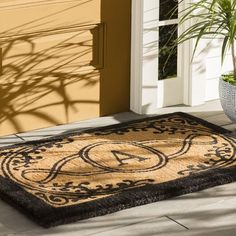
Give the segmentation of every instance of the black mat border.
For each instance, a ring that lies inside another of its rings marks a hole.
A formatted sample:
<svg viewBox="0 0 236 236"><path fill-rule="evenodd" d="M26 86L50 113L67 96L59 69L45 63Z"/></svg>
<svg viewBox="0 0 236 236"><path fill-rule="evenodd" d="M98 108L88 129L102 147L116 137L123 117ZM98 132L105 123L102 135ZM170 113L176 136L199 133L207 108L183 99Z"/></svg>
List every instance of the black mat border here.
<svg viewBox="0 0 236 236"><path fill-rule="evenodd" d="M38 198L29 193L12 181L6 178L0 177L0 198L16 208L40 225L46 228L62 224L74 222L80 220L112 213L120 210L142 205L162 200L181 195L205 189L211 187L236 181L236 166L220 169L214 169L206 171L186 177L159 184L151 184L143 187L139 187L124 191L113 196L106 197L77 205L57 208L54 208ZM171 116L178 115L195 121L221 134L230 134L231 132L223 128L191 115L180 112L176 112L167 114L138 119L134 121L124 122L123 123L84 130L70 134L60 135L55 136L52 138L43 139L21 143L5 147L1 147L0 150L4 150L28 144L30 145L40 143L59 140L63 138L70 137L83 133L90 133L96 131L104 130L112 128L121 128L126 125L138 123L144 121L148 121Z"/></svg>

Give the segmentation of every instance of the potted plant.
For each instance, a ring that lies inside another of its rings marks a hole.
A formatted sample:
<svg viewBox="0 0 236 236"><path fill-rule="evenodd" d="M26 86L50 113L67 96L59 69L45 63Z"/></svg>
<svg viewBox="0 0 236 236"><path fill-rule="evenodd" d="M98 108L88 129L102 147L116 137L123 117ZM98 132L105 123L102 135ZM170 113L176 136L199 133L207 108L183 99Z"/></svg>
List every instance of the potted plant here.
<svg viewBox="0 0 236 236"><path fill-rule="evenodd" d="M200 40L203 38L214 39L218 38L222 39L221 50L221 60L223 65L224 58L227 51L231 49L232 60L233 64L233 68L232 72L221 75L219 86L220 99L223 109L225 113L232 121L236 122L236 56L235 51L236 43L235 45L236 33L236 0L201 0L196 2L190 3L187 8L180 12L181 15L179 20L179 24L183 24L187 21L191 20L191 25L185 30L180 34L177 40L177 44L180 44L186 41L191 39L195 39L193 53L193 57Z"/></svg>

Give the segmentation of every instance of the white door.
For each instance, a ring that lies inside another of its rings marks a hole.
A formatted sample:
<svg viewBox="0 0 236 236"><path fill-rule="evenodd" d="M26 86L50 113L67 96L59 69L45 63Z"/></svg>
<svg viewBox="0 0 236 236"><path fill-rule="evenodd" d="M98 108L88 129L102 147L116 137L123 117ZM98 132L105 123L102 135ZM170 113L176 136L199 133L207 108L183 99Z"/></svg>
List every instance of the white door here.
<svg viewBox="0 0 236 236"><path fill-rule="evenodd" d="M180 104L183 104L184 95L183 88L183 79L181 71L184 61L180 59L182 52L182 46L174 47L173 44L177 37L179 32L178 25L178 1L168 0L159 0L159 5L158 28L158 103L158 107L163 107Z"/></svg>
<svg viewBox="0 0 236 236"><path fill-rule="evenodd" d="M190 60L191 47L190 43L185 44L178 47L176 52L170 58L165 66L166 56L168 53L168 48L173 40L177 37L179 29L178 26L178 11L181 12L182 7L173 15L169 15L170 10L177 6L177 0L132 0L132 34L131 77L131 110L137 113L144 114L153 114L158 112L158 108L168 106L180 104L186 104L190 105L193 103L191 99L192 93L192 82ZM185 1L180 3L185 4Z"/></svg>

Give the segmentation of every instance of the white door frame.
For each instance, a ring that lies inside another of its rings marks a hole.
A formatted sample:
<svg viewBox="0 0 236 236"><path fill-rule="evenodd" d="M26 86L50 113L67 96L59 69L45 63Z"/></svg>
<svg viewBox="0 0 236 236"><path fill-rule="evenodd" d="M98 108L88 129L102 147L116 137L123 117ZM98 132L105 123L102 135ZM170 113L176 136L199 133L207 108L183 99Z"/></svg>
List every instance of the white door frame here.
<svg viewBox="0 0 236 236"><path fill-rule="evenodd" d="M158 108L161 107L158 96L158 33L157 31L159 19L159 0L132 0L132 4L131 45L131 89L130 93L131 97L130 104L130 109L135 112L141 114L149 114L158 112ZM179 58L182 64L180 72L183 79L183 103L190 106L202 104L205 100L205 92L203 88L204 86L205 80L204 76L199 75L194 65L195 65L194 60L191 64L192 41L182 44L182 54ZM187 24L181 27L183 28L187 26ZM184 4L188 4L186 0Z"/></svg>

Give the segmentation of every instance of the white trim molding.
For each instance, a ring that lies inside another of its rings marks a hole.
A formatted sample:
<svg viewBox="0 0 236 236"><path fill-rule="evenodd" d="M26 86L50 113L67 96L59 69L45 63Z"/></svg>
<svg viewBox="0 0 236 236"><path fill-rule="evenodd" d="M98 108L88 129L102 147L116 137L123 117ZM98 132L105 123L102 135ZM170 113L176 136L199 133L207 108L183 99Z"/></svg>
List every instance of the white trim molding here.
<svg viewBox="0 0 236 236"><path fill-rule="evenodd" d="M159 23L159 0L132 0L132 21L131 52L131 98L130 107L132 111L141 114L147 114L156 113L161 106L164 106L163 99L163 89L161 86L162 83L158 83L158 27L162 22ZM182 80L182 87L181 92L182 94L181 103L192 106L204 103L205 99L205 74L199 69L199 65L205 63L203 59L204 57L201 52L191 63L191 57L193 41L188 41L183 44L179 48L181 52L178 56L178 75ZM179 27L179 33L191 24L191 22L187 22L186 24ZM192 0L185 0L180 6L180 11ZM159 92L158 89L158 84L159 86Z"/></svg>
<svg viewBox="0 0 236 236"><path fill-rule="evenodd" d="M142 112L141 102L142 92L142 73L143 65L142 61L143 39L142 35L143 33L143 0L132 0L132 11L131 16L132 14L131 29L131 68L130 99L130 106L131 110L137 113L141 114Z"/></svg>
<svg viewBox="0 0 236 236"><path fill-rule="evenodd" d="M157 108L157 95L158 89L157 85L158 71L157 67L158 63L158 36L157 29L159 9L159 1L155 0L132 0L132 36L131 43L132 41L131 52L131 102L130 106L132 111L141 114L149 114L155 112Z"/></svg>

